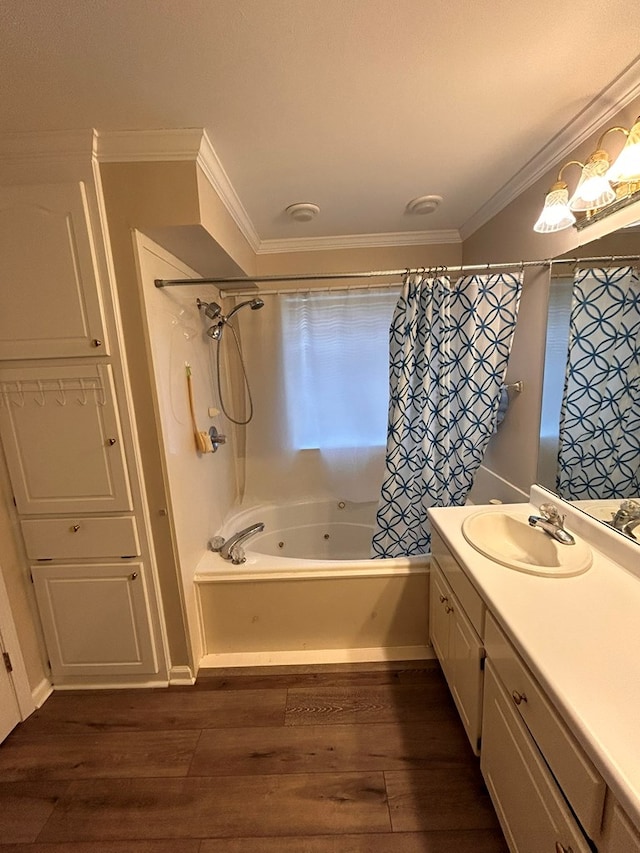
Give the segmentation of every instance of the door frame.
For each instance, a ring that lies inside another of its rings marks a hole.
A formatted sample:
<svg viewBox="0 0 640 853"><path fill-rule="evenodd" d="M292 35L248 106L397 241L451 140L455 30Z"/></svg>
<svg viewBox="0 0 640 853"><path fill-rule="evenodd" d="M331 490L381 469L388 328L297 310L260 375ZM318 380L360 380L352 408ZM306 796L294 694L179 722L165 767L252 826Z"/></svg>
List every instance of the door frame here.
<svg viewBox="0 0 640 853"><path fill-rule="evenodd" d="M0 631L5 649L11 658L12 670L9 675L13 683L21 719L24 720L37 708L30 687L10 604L1 566L0 567Z"/></svg>

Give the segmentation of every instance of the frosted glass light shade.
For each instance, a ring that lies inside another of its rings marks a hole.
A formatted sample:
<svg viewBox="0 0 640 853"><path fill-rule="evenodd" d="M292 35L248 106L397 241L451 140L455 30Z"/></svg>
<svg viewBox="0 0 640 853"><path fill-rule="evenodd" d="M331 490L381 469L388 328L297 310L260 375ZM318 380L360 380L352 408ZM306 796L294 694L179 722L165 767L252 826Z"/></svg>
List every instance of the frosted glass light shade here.
<svg viewBox="0 0 640 853"><path fill-rule="evenodd" d="M607 178L607 173L610 166L609 158L606 152L600 149L592 154L583 168L581 177L575 192L568 206L574 211L584 211L591 210L606 206L616 199L616 195Z"/></svg>
<svg viewBox="0 0 640 853"><path fill-rule="evenodd" d="M554 185L546 196L544 206L533 230L539 233L548 233L562 230L574 224L576 219L569 207L568 190L567 184L559 182Z"/></svg>
<svg viewBox="0 0 640 853"><path fill-rule="evenodd" d="M607 177L610 182L634 182L640 180L640 117L629 131L626 143L620 154L607 173Z"/></svg>

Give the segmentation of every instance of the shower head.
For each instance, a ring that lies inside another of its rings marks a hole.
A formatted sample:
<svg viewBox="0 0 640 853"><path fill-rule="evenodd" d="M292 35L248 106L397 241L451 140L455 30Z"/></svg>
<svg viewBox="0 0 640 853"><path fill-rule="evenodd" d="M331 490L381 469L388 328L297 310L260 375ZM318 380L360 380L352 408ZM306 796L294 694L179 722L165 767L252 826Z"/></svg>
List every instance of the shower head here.
<svg viewBox="0 0 640 853"><path fill-rule="evenodd" d="M264 305L263 300L257 297L256 298L242 302L235 306L229 313L226 317L226 321L230 320L233 315L242 308L247 305L253 310L261 309Z"/></svg>
<svg viewBox="0 0 640 853"><path fill-rule="evenodd" d="M205 315L210 319L215 319L220 316L222 311L221 307L218 303L214 302L206 303L197 298L196 302L198 309L205 308Z"/></svg>

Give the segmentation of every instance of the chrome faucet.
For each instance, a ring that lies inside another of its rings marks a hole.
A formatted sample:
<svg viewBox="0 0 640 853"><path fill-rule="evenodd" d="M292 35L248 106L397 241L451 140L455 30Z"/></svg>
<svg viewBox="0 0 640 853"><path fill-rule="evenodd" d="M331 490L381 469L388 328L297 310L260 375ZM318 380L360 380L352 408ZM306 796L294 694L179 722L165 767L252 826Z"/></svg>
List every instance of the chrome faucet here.
<svg viewBox="0 0 640 853"><path fill-rule="evenodd" d="M230 560L235 566L245 562L246 558L243 550L241 546L243 542L251 536L263 530L265 526L263 522L257 522L231 536L226 540L222 537L215 537L209 541L209 550L220 553L220 556L226 560Z"/></svg>
<svg viewBox="0 0 640 853"><path fill-rule="evenodd" d="M638 538L632 531L640 525L640 502L633 500L624 500L613 517L611 524L614 528L634 539Z"/></svg>
<svg viewBox="0 0 640 853"><path fill-rule="evenodd" d="M540 528L551 537L562 544L571 545L575 544L575 538L564 529L564 520L565 516L560 515L559 511L555 505L551 504L542 504L540 507L540 516L530 515L528 521L530 526Z"/></svg>

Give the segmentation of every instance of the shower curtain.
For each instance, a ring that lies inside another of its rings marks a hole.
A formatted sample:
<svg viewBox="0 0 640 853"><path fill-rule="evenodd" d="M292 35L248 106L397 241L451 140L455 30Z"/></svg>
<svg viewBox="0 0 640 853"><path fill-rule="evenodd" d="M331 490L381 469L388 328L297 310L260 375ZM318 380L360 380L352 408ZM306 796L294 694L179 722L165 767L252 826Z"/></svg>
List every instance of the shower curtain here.
<svg viewBox="0 0 640 853"><path fill-rule="evenodd" d="M518 308L523 276L508 274L465 276L454 283L446 276L431 278L408 275L390 329L390 394L385 471L372 546L372 555L379 558L426 553L430 550L430 531L426 512L430 507L463 505L494 429Z"/></svg>
<svg viewBox="0 0 640 853"><path fill-rule="evenodd" d="M637 270L628 267L579 270L575 275L570 322L569 346L561 415L557 486L558 492L564 499L614 499L640 495L640 279Z"/></svg>

